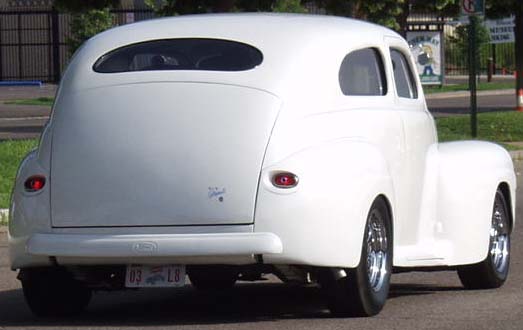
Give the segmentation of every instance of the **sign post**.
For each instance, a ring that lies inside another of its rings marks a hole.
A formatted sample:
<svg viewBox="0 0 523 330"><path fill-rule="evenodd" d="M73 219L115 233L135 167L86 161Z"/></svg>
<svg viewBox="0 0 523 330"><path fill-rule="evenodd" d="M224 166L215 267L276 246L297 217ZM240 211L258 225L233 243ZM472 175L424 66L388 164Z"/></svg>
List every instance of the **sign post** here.
<svg viewBox="0 0 523 330"><path fill-rule="evenodd" d="M469 18L469 68L469 81L471 113L471 133L473 138L477 137L477 104L476 81L477 57L477 44L476 35L478 20L478 15L483 15L484 11L484 0L460 0L461 11L463 15L467 15Z"/></svg>

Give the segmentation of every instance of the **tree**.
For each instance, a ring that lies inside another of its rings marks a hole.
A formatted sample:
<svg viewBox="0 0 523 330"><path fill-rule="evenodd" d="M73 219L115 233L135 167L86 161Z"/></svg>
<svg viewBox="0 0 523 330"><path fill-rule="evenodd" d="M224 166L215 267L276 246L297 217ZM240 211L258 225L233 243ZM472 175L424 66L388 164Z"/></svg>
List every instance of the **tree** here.
<svg viewBox="0 0 523 330"><path fill-rule="evenodd" d="M286 12L303 13L308 10L302 5L301 0L145 0L146 4L155 11L158 16L168 16L188 14L203 13L236 12L256 12L260 11L267 12Z"/></svg>
<svg viewBox="0 0 523 330"><path fill-rule="evenodd" d="M72 54L87 40L93 36L112 27L113 25L113 16L108 8L104 9L90 9L80 13L73 13L70 24L71 32L70 36L66 41L69 47L69 53Z"/></svg>
<svg viewBox="0 0 523 330"><path fill-rule="evenodd" d="M398 19L405 9L404 7L408 0L385 0L377 1L355 0L321 0L316 2L321 6L325 8L328 14L351 17L371 21L381 25L387 26L398 31L400 30L400 24L398 23Z"/></svg>
<svg viewBox="0 0 523 330"><path fill-rule="evenodd" d="M461 64L468 68L469 64L468 60L469 44L469 25L460 25L456 27L454 35L446 36L446 41L449 45L453 45L457 52L462 55L457 61L461 60ZM482 54L486 54L488 49L488 44L490 40L489 30L484 26L482 19L479 19L479 23L476 27L476 39L476 45L477 55ZM479 63L479 58L476 62Z"/></svg>
<svg viewBox="0 0 523 330"><path fill-rule="evenodd" d="M65 12L77 13L81 13L83 11L94 9L98 9L115 8L118 4L120 0L54 0L54 6L57 10Z"/></svg>
<svg viewBox="0 0 523 330"><path fill-rule="evenodd" d="M55 0L54 5L56 10L71 13L72 18L70 23L71 33L67 41L69 48L68 50L70 54L74 53L86 40L99 33L113 26L113 16L109 10L118 5L119 0Z"/></svg>
<svg viewBox="0 0 523 330"><path fill-rule="evenodd" d="M300 0L276 0L273 5L272 7L272 11L277 12L298 13L306 13L307 9L302 5Z"/></svg>

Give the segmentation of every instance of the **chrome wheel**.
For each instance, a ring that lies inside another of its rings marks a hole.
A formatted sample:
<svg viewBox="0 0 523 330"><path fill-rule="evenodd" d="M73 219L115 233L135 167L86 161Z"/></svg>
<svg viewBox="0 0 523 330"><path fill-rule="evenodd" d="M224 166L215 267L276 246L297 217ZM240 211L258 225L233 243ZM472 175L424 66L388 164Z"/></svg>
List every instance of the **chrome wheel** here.
<svg viewBox="0 0 523 330"><path fill-rule="evenodd" d="M383 217L377 210L374 210L370 215L367 225L367 272L369 284L371 289L376 292L381 289L387 276L388 249L388 245L386 228Z"/></svg>
<svg viewBox="0 0 523 330"><path fill-rule="evenodd" d="M374 200L370 208L363 230L363 238L361 242L361 257L356 268L323 268L318 275L320 283L327 293L329 300L329 308L334 315L341 316L372 316L380 312L386 303L390 286L390 279L392 271L393 241L392 219L388 208L387 200L381 196Z"/></svg>
<svg viewBox="0 0 523 330"><path fill-rule="evenodd" d="M503 273L508 265L509 261L509 237L508 226L506 217L499 204L495 203L492 219L492 223L490 233L490 257L495 270L499 273Z"/></svg>

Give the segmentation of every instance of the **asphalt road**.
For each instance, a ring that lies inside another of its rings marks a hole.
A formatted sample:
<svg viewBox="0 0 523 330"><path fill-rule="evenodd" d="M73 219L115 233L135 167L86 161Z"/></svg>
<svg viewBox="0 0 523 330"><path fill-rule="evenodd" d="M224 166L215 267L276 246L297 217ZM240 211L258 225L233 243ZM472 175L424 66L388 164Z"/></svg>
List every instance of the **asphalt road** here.
<svg viewBox="0 0 523 330"><path fill-rule="evenodd" d="M398 329L405 330L436 329L489 330L522 329L523 319L523 228L520 224L522 211L522 191L518 191L517 225L512 237L512 255L510 275L506 284L501 289L468 291L462 288L455 272L411 273L394 274L392 278L393 283L389 299L384 309L378 316L370 318L332 318L327 310L320 290L315 287L289 287L273 279L267 282L241 283L231 290L218 293L200 293L188 286L182 289L155 289L135 291L97 293L85 313L74 318L48 319L35 318L26 307L16 274L9 269L5 233L0 233L0 329L41 329L142 329L146 327L152 329L249 329L253 330L300 329ZM518 186L522 184L523 162L517 162L516 167L518 175Z"/></svg>
<svg viewBox="0 0 523 330"><path fill-rule="evenodd" d="M449 97L447 93L443 94L434 94L426 95L427 106L431 112L435 115L470 114L470 95L466 92L461 92ZM477 99L478 112L505 111L513 111L516 107L516 100L515 91L511 90L506 90L504 91L488 91L479 93Z"/></svg>

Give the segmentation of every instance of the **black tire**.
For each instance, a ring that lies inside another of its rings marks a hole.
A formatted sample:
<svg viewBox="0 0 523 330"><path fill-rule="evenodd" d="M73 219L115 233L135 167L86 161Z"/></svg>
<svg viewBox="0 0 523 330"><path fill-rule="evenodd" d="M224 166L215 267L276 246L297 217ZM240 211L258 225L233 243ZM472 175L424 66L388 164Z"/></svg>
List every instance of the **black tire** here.
<svg viewBox="0 0 523 330"><path fill-rule="evenodd" d="M222 290L232 288L238 279L238 270L232 266L193 266L188 269L188 276L193 286L200 290Z"/></svg>
<svg viewBox="0 0 523 330"><path fill-rule="evenodd" d="M343 317L350 316L372 316L378 314L385 305L390 286L390 278L392 270L392 232L391 217L386 202L383 198L378 198L373 203L368 214L362 246L361 258L358 267L351 269L345 269L346 276L339 278L332 269L320 274L320 283L326 290L329 302L329 308L334 315ZM378 249L386 256L379 265L381 270L378 281L368 273L369 263L377 260L371 257L373 249ZM381 228L375 228L376 224L380 224Z"/></svg>
<svg viewBox="0 0 523 330"><path fill-rule="evenodd" d="M43 317L75 315L83 311L89 303L92 295L91 290L81 283L73 279L65 270L51 268L49 269L44 269L24 270L24 275L21 280L25 299L32 312L37 316Z"/></svg>
<svg viewBox="0 0 523 330"><path fill-rule="evenodd" d="M489 246L487 257L481 262L476 264L464 266L458 268L458 275L463 286L467 289L488 289L497 288L503 285L508 276L510 261L510 222L508 206L503 193L498 189L496 193L495 199L493 207Z"/></svg>

